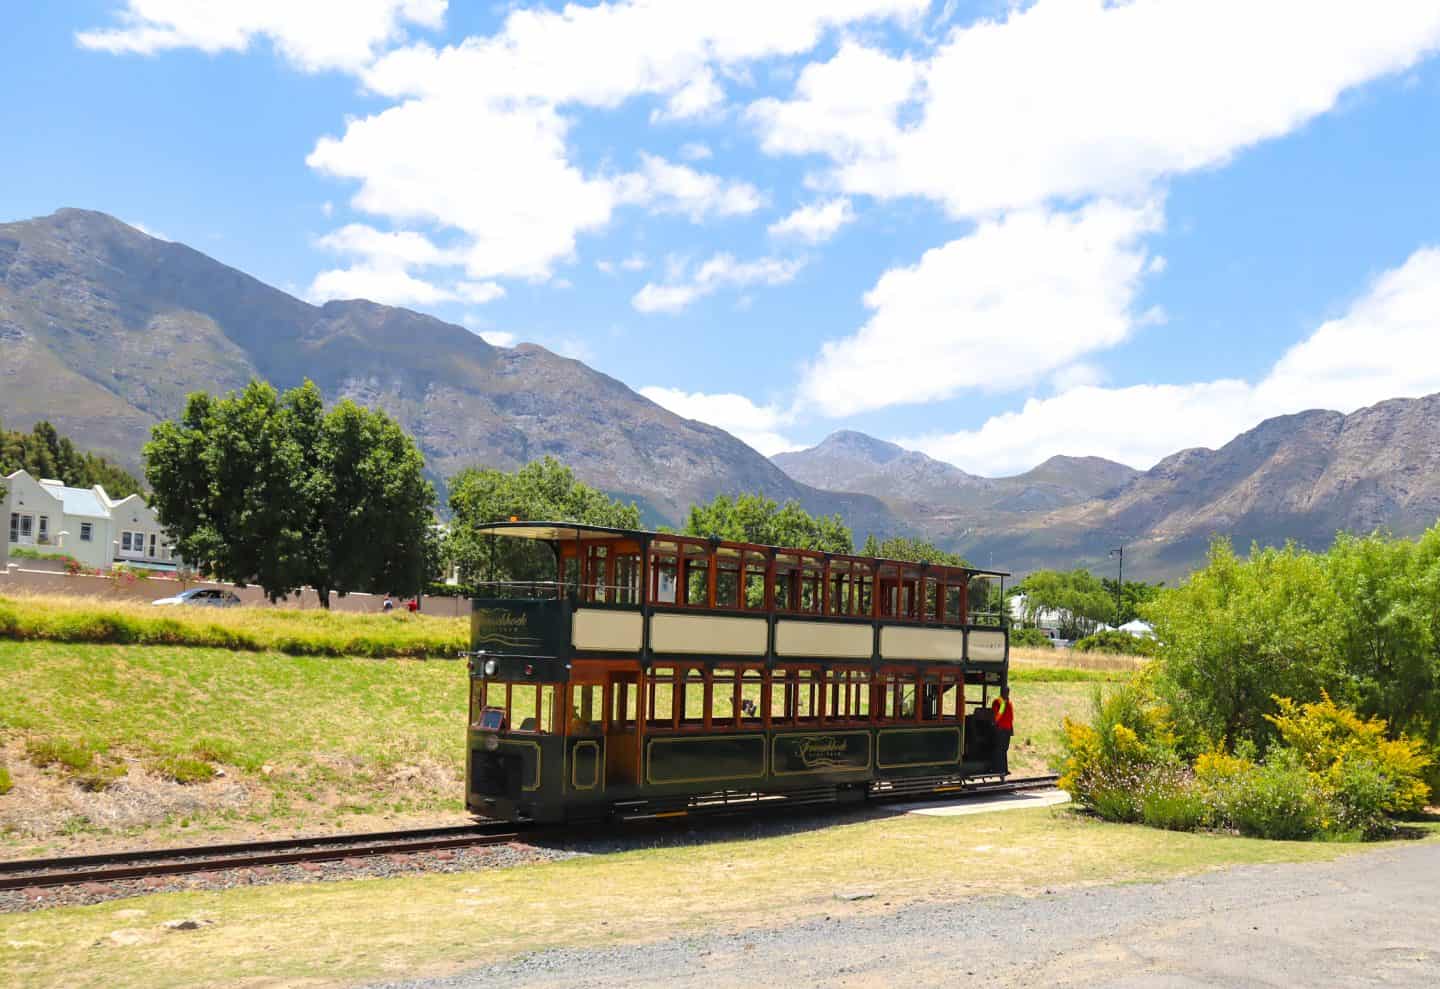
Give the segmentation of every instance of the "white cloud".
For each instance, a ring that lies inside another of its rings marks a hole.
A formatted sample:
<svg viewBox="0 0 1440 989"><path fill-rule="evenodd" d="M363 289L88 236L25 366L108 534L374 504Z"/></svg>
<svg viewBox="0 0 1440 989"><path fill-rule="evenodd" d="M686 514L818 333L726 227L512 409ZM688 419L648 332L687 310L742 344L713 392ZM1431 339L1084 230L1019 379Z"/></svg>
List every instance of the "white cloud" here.
<svg viewBox="0 0 1440 989"><path fill-rule="evenodd" d="M699 161L709 159L714 155L709 146L701 142L688 142L680 148L680 156L688 161Z"/></svg>
<svg viewBox="0 0 1440 989"><path fill-rule="evenodd" d="M503 298L506 294L506 289L501 285L492 281L485 282L460 282L455 287L455 294L458 299L475 304L483 304Z"/></svg>
<svg viewBox="0 0 1440 989"><path fill-rule="evenodd" d="M1056 393L1082 387L1099 385L1104 383L1106 376L1104 370L1095 364L1086 362L1080 362L1058 369L1051 377L1051 386Z"/></svg>
<svg viewBox="0 0 1440 989"><path fill-rule="evenodd" d="M760 100L749 110L770 153L825 154L834 161L833 183L846 192L885 197L920 195L943 203L953 214L973 216L1077 197L1131 195L1161 178L1215 165L1251 144L1287 134L1332 108L1346 89L1404 69L1440 44L1440 5L1403 0L1373 0L1364 4L1302 0L1041 0L1011 9L1007 16L955 30L929 59L915 62L849 43L829 61L806 67L790 101Z"/></svg>
<svg viewBox="0 0 1440 989"><path fill-rule="evenodd" d="M436 246L422 234L411 231L385 232L363 224L349 224L318 238L317 245L337 253L357 255L379 263L388 263L400 265L433 265L451 263L452 255Z"/></svg>
<svg viewBox="0 0 1440 989"><path fill-rule="evenodd" d="M1394 397L1417 397L1440 391L1440 248L1417 250L1403 265L1381 276L1340 318L1324 323L1310 337L1291 348L1258 384L1234 379L1174 385L1144 385L1121 388L1077 387L1050 398L1028 400L1021 410L993 417L976 430L914 437L900 442L971 471L997 475L1025 470L1055 454L1102 456L1145 469L1165 455L1193 446L1218 447L1265 418L1319 408L1349 412Z"/></svg>
<svg viewBox="0 0 1440 989"><path fill-rule="evenodd" d="M132 220L124 221L128 225L149 237L161 240L169 240L171 239L159 231L147 226L139 221Z"/></svg>
<svg viewBox="0 0 1440 989"><path fill-rule="evenodd" d="M849 199L844 197L813 203L799 208L768 227L768 232L774 237L795 237L813 244L828 240L843 226L853 221L855 217L854 209Z"/></svg>
<svg viewBox="0 0 1440 989"><path fill-rule="evenodd" d="M682 417L707 423L729 432L766 456L799 448L796 444L777 431L790 422L790 415L773 406L762 406L739 394L688 393L682 390L657 386L650 386L639 389L642 395Z"/></svg>
<svg viewBox="0 0 1440 989"><path fill-rule="evenodd" d="M1099 202L1073 213L1025 211L981 223L972 234L926 252L916 265L887 271L864 298L873 315L854 336L827 342L802 378L799 398L828 415L840 416L899 403L918 403L948 398L967 388L1001 390L1021 386L1093 352L1120 343L1130 335L1137 320L1131 309L1150 256L1138 241L1159 226L1159 208Z"/></svg>
<svg viewBox="0 0 1440 989"><path fill-rule="evenodd" d="M519 341L516 334L510 332L496 331L485 331L478 334L485 342L495 347L508 348L514 347Z"/></svg>
<svg viewBox="0 0 1440 989"><path fill-rule="evenodd" d="M78 32L76 42L83 47L114 53L152 54L176 48L195 48L210 54L246 50L256 38L269 38L286 58L307 72L334 69L355 70L371 62L384 45L404 38L406 27L441 28L447 5L446 0L185 0L129 0L118 16L122 26Z"/></svg>
<svg viewBox="0 0 1440 989"><path fill-rule="evenodd" d="M712 174L701 172L684 165L677 165L657 156L641 152L641 171L622 177L619 181L621 201L647 205L655 212L681 214L698 223L708 216L733 216L751 213L764 205L764 197L755 186L743 181L728 181Z"/></svg>
<svg viewBox="0 0 1440 989"><path fill-rule="evenodd" d="M727 252L712 257L690 273L684 264L672 264L668 283L647 283L632 299L632 306L640 312L651 313L657 312L674 313L681 311L699 298L710 295L725 286L776 285L792 281L805 261L767 257L745 262L738 261Z"/></svg>
<svg viewBox="0 0 1440 989"><path fill-rule="evenodd" d="M709 68L704 68L671 95L664 108L652 111L651 122L691 120L713 115L723 103L725 94Z"/></svg>
<svg viewBox="0 0 1440 989"><path fill-rule="evenodd" d="M454 300L456 296L453 291L412 275L403 268L380 266L361 263L348 268L323 271L315 277L306 294L310 300L317 303L337 299L365 299L382 304L399 306L430 305Z"/></svg>

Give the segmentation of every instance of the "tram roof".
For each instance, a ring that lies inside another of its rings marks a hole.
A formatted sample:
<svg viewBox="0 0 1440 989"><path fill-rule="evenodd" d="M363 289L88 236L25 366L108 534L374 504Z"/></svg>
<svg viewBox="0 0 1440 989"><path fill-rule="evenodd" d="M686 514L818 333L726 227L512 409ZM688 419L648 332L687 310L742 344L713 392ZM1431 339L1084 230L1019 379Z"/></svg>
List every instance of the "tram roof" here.
<svg viewBox="0 0 1440 989"><path fill-rule="evenodd" d="M564 542L585 539L664 539L675 538L688 539L705 538L676 533L665 533L646 530L634 530L570 522L536 521L510 521L491 523L477 528L477 533L550 542ZM862 554L825 554L831 556L874 560L879 563L896 565L902 567L916 567L917 561L904 561L881 557L867 557ZM1005 577L1012 576L1010 571L977 568L972 566L956 567L934 564L979 575ZM774 550L782 554L815 552L789 547L763 545L759 548Z"/></svg>

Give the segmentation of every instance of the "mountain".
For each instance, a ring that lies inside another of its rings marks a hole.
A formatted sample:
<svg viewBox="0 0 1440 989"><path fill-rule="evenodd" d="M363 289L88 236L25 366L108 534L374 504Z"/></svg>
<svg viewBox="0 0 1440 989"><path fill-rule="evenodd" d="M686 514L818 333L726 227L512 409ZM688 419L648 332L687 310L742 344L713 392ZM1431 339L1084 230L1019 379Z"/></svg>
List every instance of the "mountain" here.
<svg viewBox="0 0 1440 989"><path fill-rule="evenodd" d="M414 435L437 479L476 464L510 469L549 453L573 467L580 478L614 494L640 501L648 521L679 522L690 504L722 492L757 491L780 500L796 498L810 511L842 513L860 532L895 533L899 525L882 502L864 494L820 491L794 479L720 428L681 418L590 367L533 345L494 348L464 328L404 309L351 300L312 306L186 246L153 238L103 213L64 208L48 217L0 225L0 419L15 428L46 418L81 444L137 468L140 450L155 422L175 416L191 390L221 392L242 387L254 376L286 389L311 377L331 402L345 397L389 411Z"/></svg>
<svg viewBox="0 0 1440 989"><path fill-rule="evenodd" d="M831 434L816 446L805 450L779 454L771 459L794 479L816 487L872 495L892 503L912 506L899 512L903 516L932 513L936 510L994 510L1023 512L1045 510L1087 501L1119 489L1139 474L1133 468L1097 457L1053 457L1025 474L1003 478L981 478L915 451L847 429Z"/></svg>
<svg viewBox="0 0 1440 989"><path fill-rule="evenodd" d="M1108 569L1107 550L1124 543L1128 570L1152 579L1181 576L1201 560L1212 536L1228 535L1243 552L1251 543L1278 544L1290 539L1310 548L1325 548L1340 530L1365 533L1380 529L1411 537L1440 521L1440 398L1439 394L1417 399L1393 399L1346 415L1331 411L1311 411L1267 420L1219 449L1190 449L1169 456L1110 496L1032 516L1008 520L983 532L964 532L941 525L930 536L978 559L992 555L1018 569L1049 566L1058 558Z"/></svg>

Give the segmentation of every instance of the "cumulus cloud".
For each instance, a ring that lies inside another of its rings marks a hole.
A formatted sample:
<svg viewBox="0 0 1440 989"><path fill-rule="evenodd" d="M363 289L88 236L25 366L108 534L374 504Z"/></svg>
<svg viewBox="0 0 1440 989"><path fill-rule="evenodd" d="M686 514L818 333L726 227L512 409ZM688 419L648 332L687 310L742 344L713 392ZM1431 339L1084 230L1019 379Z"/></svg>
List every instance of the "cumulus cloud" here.
<svg viewBox="0 0 1440 989"><path fill-rule="evenodd" d="M736 216L751 213L763 206L765 201L759 190L748 182L729 180L682 165L673 164L658 156L641 152L641 170L619 179L621 201L647 205L656 212L681 214L697 223L710 216Z"/></svg>
<svg viewBox="0 0 1440 989"><path fill-rule="evenodd" d="M414 275L402 268L362 263L347 268L322 271L313 281L305 295L312 301L318 303L331 300L364 299L387 305L404 306L425 306L451 301L456 297L453 291Z"/></svg>
<svg viewBox="0 0 1440 989"><path fill-rule="evenodd" d="M803 260L765 257L750 261L739 261L727 252L715 255L691 271L685 264L673 266L669 280L663 283L647 283L632 299L632 306L640 312L651 313L659 312L672 313L680 312L698 299L711 294L726 286L777 285L792 281L804 264Z"/></svg>
<svg viewBox="0 0 1440 989"><path fill-rule="evenodd" d="M975 430L917 436L899 442L969 470L993 475L1020 472L1055 454L1099 455L1143 469L1178 449L1196 446L1218 447L1265 418L1319 408L1349 412L1393 397L1417 397L1440 391L1440 248L1425 248L1412 255L1403 265L1380 276L1341 317L1325 323L1283 355L1263 379L1254 383L1236 379L1112 388L1084 385L1051 397L1028 400L1020 410L993 417Z"/></svg>
<svg viewBox="0 0 1440 989"><path fill-rule="evenodd" d="M760 100L749 109L767 151L777 154L822 154L832 159L834 183L844 191L881 197L924 196L941 203L956 216L974 216L1077 197L1131 195L1160 178L1222 163L1244 147L1286 134L1332 108L1345 90L1408 67L1440 44L1440 6L1408 0L1377 0L1361 5L1303 0L1167 0L1039 0L953 31L930 57L916 62L851 42L801 73L790 100Z"/></svg>
<svg viewBox="0 0 1440 989"><path fill-rule="evenodd" d="M515 333L500 331L484 331L477 334L481 337L481 339L495 347L508 348L514 347L518 342L518 337Z"/></svg>
<svg viewBox="0 0 1440 989"><path fill-rule="evenodd" d="M269 38L280 53L296 66L308 71L357 70L372 61L383 46L405 38L407 27L435 29L442 26L447 0L279 0L129 0L118 14L119 26L78 32L76 42L83 47L114 53L152 54L176 48L194 48L211 54L246 50L256 38Z"/></svg>
<svg viewBox="0 0 1440 989"><path fill-rule="evenodd" d="M642 395L682 417L707 423L727 431L767 457L799 447L778 431L791 421L790 416L776 407L758 405L744 396L736 394L709 394L657 386L650 386L639 389Z"/></svg>
<svg viewBox="0 0 1440 989"><path fill-rule="evenodd" d="M364 298L389 305L430 305L453 301L483 304L503 297L506 291L499 283L459 280L450 285L424 279L413 273L414 268L451 267L460 259L456 252L438 246L421 234L413 231L381 231L364 224L349 224L318 238L317 245L332 252L356 258L350 267L320 272L306 294L313 300Z"/></svg>
<svg viewBox="0 0 1440 989"><path fill-rule="evenodd" d="M702 142L688 142L680 148L680 157L688 161L700 161L709 159L714 155L709 146Z"/></svg>
<svg viewBox="0 0 1440 989"><path fill-rule="evenodd" d="M825 343L800 380L800 400L828 415L842 416L903 402L914 403L947 399L965 389L1003 390L1025 385L1092 352L1113 346L1128 338L1139 320L1132 307L1151 257L1140 240L1160 226L1159 206L1132 207L1102 200L1072 214L1025 210L981 223L972 234L926 252L915 265L886 272L863 300L873 314L855 335Z"/></svg>
<svg viewBox="0 0 1440 989"><path fill-rule="evenodd" d="M768 232L775 237L794 237L815 244L829 239L841 228L854 220L855 214L850 199L841 197L800 207L768 227Z"/></svg>

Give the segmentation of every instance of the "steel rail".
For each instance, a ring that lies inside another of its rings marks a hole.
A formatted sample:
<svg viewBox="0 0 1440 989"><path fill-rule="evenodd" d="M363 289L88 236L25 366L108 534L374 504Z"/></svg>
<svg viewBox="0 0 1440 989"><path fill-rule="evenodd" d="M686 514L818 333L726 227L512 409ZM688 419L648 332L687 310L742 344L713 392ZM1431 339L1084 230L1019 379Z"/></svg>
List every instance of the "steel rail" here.
<svg viewBox="0 0 1440 989"><path fill-rule="evenodd" d="M134 852L0 863L0 890L115 882L143 878L391 855L402 855L504 843L518 839L522 833L507 824L498 828L482 826L320 837L202 847L144 850Z"/></svg>

